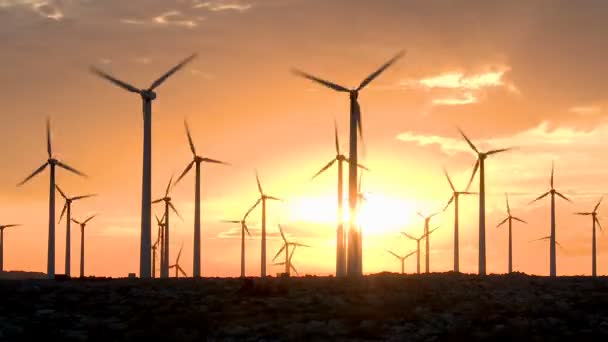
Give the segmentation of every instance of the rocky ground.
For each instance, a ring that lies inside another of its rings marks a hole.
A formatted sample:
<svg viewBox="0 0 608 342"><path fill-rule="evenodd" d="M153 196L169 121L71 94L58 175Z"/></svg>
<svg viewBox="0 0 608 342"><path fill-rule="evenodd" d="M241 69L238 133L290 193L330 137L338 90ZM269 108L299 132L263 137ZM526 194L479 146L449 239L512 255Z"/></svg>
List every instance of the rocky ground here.
<svg viewBox="0 0 608 342"><path fill-rule="evenodd" d="M35 339L113 341L165 338L170 341L219 340L392 340L396 341L471 340L605 340L608 336L608 278L568 277L553 279L518 274L482 277L451 274L436 274L417 276L382 274L366 277L357 281L321 277L254 279L206 279L195 281L191 279L174 279L150 281L97 279L62 281L32 280L0 280L0 340L14 341Z"/></svg>

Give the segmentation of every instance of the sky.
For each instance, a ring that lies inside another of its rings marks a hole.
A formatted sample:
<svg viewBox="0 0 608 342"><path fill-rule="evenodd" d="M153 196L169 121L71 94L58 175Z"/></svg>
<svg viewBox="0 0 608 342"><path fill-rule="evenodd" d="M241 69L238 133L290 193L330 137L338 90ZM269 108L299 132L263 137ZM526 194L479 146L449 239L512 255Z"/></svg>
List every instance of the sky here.
<svg viewBox="0 0 608 342"><path fill-rule="evenodd" d="M604 159L608 124L606 27L608 3L599 0L567 1L552 0L495 2L476 0L467 1L255 0L104 0L0 0L0 104L0 153L3 163L0 185L0 224L22 223L4 232L4 269L45 271L48 228L48 172L19 187L15 186L46 160L45 119L51 118L53 149L59 159L89 175L85 179L58 169L57 183L71 196L96 192L99 196L74 203L72 213L78 219L97 213L86 231L86 273L102 276L124 276L139 269L139 234L143 124L140 98L91 75L91 64L142 88L194 51L199 57L159 87L153 107L152 197L161 197L171 175L179 175L191 159L183 123L189 121L196 147L204 156L230 162L232 166L204 165L202 177L202 271L204 276L238 276L240 236L238 228L220 221L239 219L257 199L254 169L258 170L265 191L286 201L268 205L269 261L280 247L277 224L282 224L290 238L312 247L298 249L293 261L300 274L332 275L335 268L336 168L311 181L311 177L334 156L333 125L337 122L343 151L347 151L348 97L294 76L289 69L298 68L351 88L396 53L404 49L407 54L360 94L365 142L362 162L372 170L363 176L363 189L369 200L363 206L363 272L399 271L401 263L386 250L406 255L416 244L399 233L422 234L423 221L415 214L442 211L451 193L441 167L447 168L458 188L465 188L476 158L456 130L461 127L481 150L510 147L514 150L490 157L486 164L488 273L502 273L507 271L507 230L495 227L506 215L504 193L509 192L512 212L529 223L514 225L514 270L541 275L548 274L549 247L547 241L530 241L549 235L549 200L528 204L548 189L552 161L555 165L555 187L574 202L557 201L558 275L591 274L591 219L573 213L591 210L605 192L602 185L608 183L608 163ZM191 275L194 198L194 174L190 174L170 192L183 219L171 217L171 261L183 244L182 267ZM449 271L453 264L453 211L451 207L431 221L440 228L431 237L431 271ZM477 272L477 197L461 200L461 272ZM253 236L246 241L247 275L259 275L261 212L255 211L250 222ZM63 221L56 228L56 272L63 273L66 228ZM608 237L598 232L598 273L608 274ZM80 231L72 227L72 271L78 270ZM415 257L406 260L406 272L415 272ZM271 274L282 271L279 266L268 266ZM163 207L155 205L152 211L161 216ZM63 204L57 196L57 217Z"/></svg>

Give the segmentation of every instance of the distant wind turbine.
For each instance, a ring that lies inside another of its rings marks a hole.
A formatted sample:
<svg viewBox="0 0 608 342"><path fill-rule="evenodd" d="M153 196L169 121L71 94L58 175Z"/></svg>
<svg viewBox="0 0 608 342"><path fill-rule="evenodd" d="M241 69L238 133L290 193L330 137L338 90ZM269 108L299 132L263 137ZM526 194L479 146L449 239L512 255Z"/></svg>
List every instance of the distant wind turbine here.
<svg viewBox="0 0 608 342"><path fill-rule="evenodd" d="M596 255L597 257L596 246L596 223L602 231L602 227L597 216L599 207L601 203L603 198L601 198L595 206L593 212L580 212L575 214L579 215L590 216L592 217L592 276L595 277L597 276L597 262Z"/></svg>
<svg viewBox="0 0 608 342"><path fill-rule="evenodd" d="M283 245L276 254L272 260L274 262L284 250L285 252L285 260L284 264L285 268L285 274L289 276L291 267L289 249L290 246L297 247L297 246L304 247L310 247L310 246L295 242L288 241L284 233L282 226L280 224L278 225L281 237L283 241Z"/></svg>
<svg viewBox="0 0 608 342"><path fill-rule="evenodd" d="M71 274L71 210L71 206L73 201L75 201L95 196L95 194L91 194L72 197L68 197L61 189L57 184L56 189L64 199L65 201L58 223L60 223L64 215L67 214L66 219L66 236L65 269L65 275L69 277Z"/></svg>
<svg viewBox="0 0 608 342"><path fill-rule="evenodd" d="M496 226L499 227L508 222L508 273L512 273L512 221L514 220L525 224L528 223L519 218L512 216L508 199L508 195L505 193L506 204L507 212L508 216Z"/></svg>
<svg viewBox="0 0 608 342"><path fill-rule="evenodd" d="M164 267L161 268L161 278L165 278L169 277L169 267L168 263L169 257L169 243L170 213L169 209L173 210L177 216L181 219L182 217L174 206L169 195L171 189L172 181L173 177L171 177L167 186L166 191L164 197L158 199L152 202L153 204L157 203L164 202L165 206L164 219L163 248L163 256L164 264L162 263Z"/></svg>
<svg viewBox="0 0 608 342"><path fill-rule="evenodd" d="M550 238L550 276L555 278L556 274L556 242L555 219L555 195L560 197L569 202L572 201L566 197L554 188L554 164L552 163L551 177L550 182L551 187L549 191L543 194L531 202L530 204L540 200L548 195L551 195L551 230L549 238Z"/></svg>
<svg viewBox="0 0 608 342"><path fill-rule="evenodd" d="M435 216L440 213L434 213L427 216L424 216L421 212L416 213L422 218L424 219L424 225L425 247L425 272L428 273L430 272L430 241L429 225L431 218Z"/></svg>
<svg viewBox="0 0 608 342"><path fill-rule="evenodd" d="M395 257L400 260L401 264L401 274L405 274L404 273L405 260L410 256L416 253L417 253L417 251L413 251L408 254L404 256L401 256L389 250L386 251Z"/></svg>
<svg viewBox="0 0 608 342"><path fill-rule="evenodd" d="M335 142L336 156L329 161L323 168L312 177L313 179L320 175L330 168L333 164L337 162L338 168L338 187L337 196L338 200L337 229L336 262L336 276L341 277L346 275L346 251L345 247L346 243L346 237L344 233L343 222L343 162L349 162L348 158L340 152L340 146L339 142L337 125L335 122ZM359 164L358 167L368 170L365 166Z"/></svg>
<svg viewBox="0 0 608 342"><path fill-rule="evenodd" d="M70 219L76 224L80 225L81 230L80 263L80 277L83 278L84 276L84 265L85 257L84 259L85 247L84 249L85 242L84 238L85 234L85 230L87 223L93 219L96 215L93 215L81 222L75 219Z"/></svg>
<svg viewBox="0 0 608 342"><path fill-rule="evenodd" d="M279 198L265 194L261 185L261 183L258 174L256 170L256 178L259 194L260 192L260 198L256 202L249 210L246 214L245 219L261 202L262 206L262 215L261 250L261 276L262 278L266 277L266 201L271 200L282 201Z"/></svg>
<svg viewBox="0 0 608 342"><path fill-rule="evenodd" d="M486 250L485 227L485 161L487 157L492 155L510 150L510 148L491 150L487 152L480 152L477 148L465 134L462 130L458 129L463 137L477 156L477 160L473 170L473 172L467 188L468 189L473 180L478 169L480 170L479 189L479 256L478 260L479 268L479 275L486 275Z"/></svg>
<svg viewBox="0 0 608 342"><path fill-rule="evenodd" d="M7 225L0 225L0 272L4 271L3 264L4 240L3 238L4 230L4 229L14 227L20 226L20 224L9 224Z"/></svg>
<svg viewBox="0 0 608 342"><path fill-rule="evenodd" d="M247 225L245 217L241 220L225 220L221 222L228 223L238 224L240 225L241 233L241 261L240 274L241 278L245 278L246 275L245 270L245 233L246 231L247 235L251 237L251 235Z"/></svg>
<svg viewBox="0 0 608 342"><path fill-rule="evenodd" d="M164 221L164 214L162 220L155 215L158 227L157 238L155 242L151 247L152 251L152 278L156 278L156 253L158 248L160 247L160 268L163 269L163 240L164 224L163 219Z"/></svg>
<svg viewBox="0 0 608 342"><path fill-rule="evenodd" d="M169 269L175 269L175 278L178 278L180 273L185 277L187 277L187 275L180 265L179 262L181 255L183 247L183 244L180 248L175 264L169 266Z"/></svg>
<svg viewBox="0 0 608 342"><path fill-rule="evenodd" d="M140 257L140 278L147 278L151 277L151 219L151 127L152 101L156 99L157 94L153 91L171 76L195 58L197 54L193 54L172 68L151 84L149 88L145 89L140 89L118 79L94 67L90 67L93 73L130 92L136 93L140 95L143 102L144 133L143 140L143 158L142 191L141 230Z"/></svg>
<svg viewBox="0 0 608 342"><path fill-rule="evenodd" d="M292 261L295 251L298 246L299 245L293 245L293 250L292 248L291 252L287 258L286 262L273 263L275 264L273 265L280 266L284 266L289 267L289 269L294 271L297 274L295 275L299 275L299 274Z"/></svg>
<svg viewBox="0 0 608 342"><path fill-rule="evenodd" d="M192 161L188 164L183 172L179 177L175 183L176 184L189 172L193 165L195 166L195 202L194 225L193 268L193 278L200 278L201 274L200 266L201 252L201 224L200 205L201 183L201 163L205 162L208 163L214 163L218 164L229 165L228 163L213 159L199 156L196 152L195 146L186 120L184 123L188 140L193 157Z"/></svg>
<svg viewBox="0 0 608 342"><path fill-rule="evenodd" d="M454 203L454 211L455 209L454 218L454 268L454 272L459 272L459 200L461 195L472 195L476 193L472 192L468 192L468 188L464 191L457 191L445 167L443 170L449 184L453 192L451 197L444 209L445 212L452 202Z"/></svg>
<svg viewBox="0 0 608 342"><path fill-rule="evenodd" d="M48 166L50 167L50 177L49 200L49 227L48 244L47 267L47 277L54 280L55 274L55 167L58 166L66 170L81 176L86 177L84 174L53 157L51 140L50 121L48 118L46 123L47 143L48 160L18 185L21 186L40 173Z"/></svg>
<svg viewBox="0 0 608 342"><path fill-rule="evenodd" d="M416 241L417 245L416 251L417 257L417 274L420 274L420 241L426 237L439 228L440 227L437 227L425 234L423 232L423 235L418 238L415 237L407 233L403 232L402 233L403 235L412 240Z"/></svg>
<svg viewBox="0 0 608 342"><path fill-rule="evenodd" d="M356 276L362 275L362 256L358 251L358 247L362 244L356 241L360 238L357 228L357 224L354 219L357 211L357 171L358 160L357 137L357 129L359 136L363 139L362 117L358 100L358 96L360 91L400 58L404 53L400 52L363 80L357 88L351 89L342 86L311 75L299 70L292 70L295 74L315 82L336 91L348 93L350 98L350 140L349 157L351 161L349 164L349 193L350 223L348 242L347 275Z"/></svg>

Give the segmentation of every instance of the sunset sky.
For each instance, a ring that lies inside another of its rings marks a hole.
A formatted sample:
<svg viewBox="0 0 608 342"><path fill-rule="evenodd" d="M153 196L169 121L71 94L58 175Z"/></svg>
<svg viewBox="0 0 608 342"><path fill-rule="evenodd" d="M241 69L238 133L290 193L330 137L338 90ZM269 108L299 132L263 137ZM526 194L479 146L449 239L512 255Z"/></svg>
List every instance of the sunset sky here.
<svg viewBox="0 0 608 342"><path fill-rule="evenodd" d="M47 171L20 188L15 185L46 161L45 118L52 120L53 148L59 159L90 175L85 179L58 169L57 182L70 196L96 192L100 196L73 204L75 219L98 213L86 229L87 275L122 276L139 271L139 254L142 142L141 99L92 75L88 69L91 64L139 87L145 87L176 63L195 51L200 56L160 87L153 108L152 197L160 198L171 175L181 173L191 158L184 130L184 119L188 119L197 148L204 156L231 162L233 166L203 165L202 187L202 271L204 276L237 276L239 272L239 228L219 221L239 219L258 198L254 171L257 167L265 191L287 201L268 204L269 261L279 248L277 223L284 224L290 237L313 247L297 249L293 262L301 274L332 274L335 270L336 168L311 182L310 177L334 156L333 123L337 119L343 151L348 147L348 96L325 89L289 73L293 66L351 88L401 49L408 53L360 94L366 151L360 160L373 171L363 176L363 190L369 198L363 209L363 273L400 270L400 262L385 251L389 249L404 255L416 246L399 233L422 234L423 221L415 213L441 211L451 194L441 168L447 167L458 187L465 187L476 157L457 133L460 126L481 149L517 147L512 151L490 157L486 164L488 273L502 273L507 271L507 230L495 227L506 215L504 192L509 192L513 214L530 223L514 225L514 270L535 274L548 275L549 244L529 241L549 235L549 198L531 205L527 204L548 189L552 160L556 164L555 187L574 202L557 201L558 274L591 274L591 218L572 215L579 211L591 211L608 184L608 150L607 33L608 1L493 1L227 0L0 0L0 153L3 162L0 183L0 224L20 223L24 226L5 230L4 269L45 272L48 228L48 175ZM192 274L194 174L189 174L171 193L184 221L172 217L171 262L183 243L182 268ZM477 196L461 201L461 272L477 272ZM450 271L453 263L453 208L432 221L441 227L431 238L431 270ZM259 210L251 218L254 236L247 241L247 275L260 275ZM65 222L56 231L56 270L63 274L65 247ZM598 273L608 274L608 236L598 234ZM72 269L78 270L80 232L78 226L72 228ZM406 272L415 272L415 255L406 261ZM64 204L57 193L57 217ZM162 215L162 205L153 205L153 212ZM279 266L270 266L270 275L282 271Z"/></svg>

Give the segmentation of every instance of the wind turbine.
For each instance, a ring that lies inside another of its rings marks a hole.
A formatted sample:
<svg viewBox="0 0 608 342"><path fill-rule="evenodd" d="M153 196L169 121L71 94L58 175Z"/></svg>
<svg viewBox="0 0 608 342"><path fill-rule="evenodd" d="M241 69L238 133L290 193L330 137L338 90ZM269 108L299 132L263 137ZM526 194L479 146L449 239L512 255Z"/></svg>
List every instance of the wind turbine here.
<svg viewBox="0 0 608 342"><path fill-rule="evenodd" d="M514 220L525 224L528 223L519 218L512 216L508 199L508 195L505 193L506 204L507 212L508 216L504 220L500 222L497 226L498 227L508 222L508 240L509 238L508 245L508 273L512 273L512 221Z"/></svg>
<svg viewBox="0 0 608 342"><path fill-rule="evenodd" d="M401 256L389 250L386 251L391 254L397 258L401 261L401 274L405 274L404 273L405 260L410 256L416 253L417 253L417 251L413 251L408 254L404 256Z"/></svg>
<svg viewBox="0 0 608 342"><path fill-rule="evenodd" d="M468 189L473 180L478 169L480 170L479 189L479 255L478 260L479 266L479 275L486 275L486 250L485 227L485 161L487 157L492 155L510 150L510 148L502 149L497 149L484 152L479 151L475 145L471 141L464 133L463 131L459 129L460 132L463 137L477 156L477 160L474 167L467 189Z"/></svg>
<svg viewBox="0 0 608 342"><path fill-rule="evenodd" d="M554 188L554 164L552 163L551 177L550 182L551 189L531 202L530 204L540 200L548 195L551 195L551 222L550 243L550 276L555 278L556 274L556 242L555 219L555 195L560 197L569 202L572 201L566 197Z"/></svg>
<svg viewBox="0 0 608 342"><path fill-rule="evenodd" d="M163 238L164 222L155 215L156 220L157 222L158 230L156 242L151 246L152 252L152 278L156 278L156 252L160 245L160 249L161 261L160 259L161 266L161 270L163 266ZM163 218L164 220L164 215Z"/></svg>
<svg viewBox="0 0 608 342"><path fill-rule="evenodd" d="M72 197L68 197L61 189L57 184L55 187L56 189L64 199L65 201L58 223L60 223L65 213L67 213L66 222L66 236L65 269L65 275L69 277L71 273L71 209L71 205L73 201L75 201L95 196L94 194L84 195Z"/></svg>
<svg viewBox="0 0 608 342"><path fill-rule="evenodd" d="M282 201L279 198L265 194L261 185L261 183L258 174L256 170L256 178L258 189L260 194L260 198L256 202L249 210L245 215L244 220L261 202L262 206L262 222L261 255L261 276L262 278L266 277L266 201L271 200Z"/></svg>
<svg viewBox="0 0 608 342"><path fill-rule="evenodd" d="M440 213L434 213L427 216L424 216L422 213L418 212L417 213L420 217L424 219L424 225L425 247L425 272L428 273L430 272L430 250L429 225L431 218L435 216Z"/></svg>
<svg viewBox="0 0 608 342"><path fill-rule="evenodd" d="M48 166L50 167L49 207L49 227L48 244L47 267L47 274L48 278L53 279L55 276L55 167L57 166L80 176L86 177L84 174L54 158L52 151L50 124L50 120L48 118L46 124L48 160L18 185L21 186L40 173Z"/></svg>
<svg viewBox="0 0 608 342"><path fill-rule="evenodd" d="M84 253L85 251L84 246L84 242L85 230L87 223L93 219L96 215L93 215L81 222L75 219L70 219L76 224L80 225L81 231L81 238L80 259L80 277L83 278L84 276Z"/></svg>
<svg viewBox="0 0 608 342"><path fill-rule="evenodd" d="M346 243L343 224L343 162L350 162L347 157L341 153L338 135L337 123L334 124L335 132L335 142L336 156L329 161L323 168L312 177L313 179L320 175L330 168L333 164L337 162L338 168L338 189L337 193L338 203L337 237L336 254L336 276L341 277L346 276L346 256L345 245ZM368 170L365 166L359 164L358 167L363 169Z"/></svg>
<svg viewBox="0 0 608 342"><path fill-rule="evenodd" d="M187 277L187 275L184 270L183 270L179 264L179 259L180 259L183 247L183 244L180 248L175 264L169 266L170 269L173 268L175 269L175 278L178 278L180 272L184 277Z"/></svg>
<svg viewBox="0 0 608 342"><path fill-rule="evenodd" d="M452 195L450 199L446 205L444 211L449 207L452 202L454 203L454 272L459 272L459 200L461 195L471 195L476 194L468 191L468 187L465 191L457 191L445 167L443 170L452 191Z"/></svg>
<svg viewBox="0 0 608 342"><path fill-rule="evenodd" d="M193 160L188 164L183 172L174 184L176 184L189 172L193 165L195 166L195 202L194 225L193 270L193 278L200 278L201 273L200 269L201 249L201 235L200 202L201 164L202 162L229 165L228 163L213 159L199 156L196 152L195 146L192 139L187 121L184 121L187 136L191 152L193 156Z"/></svg>
<svg viewBox="0 0 608 342"><path fill-rule="evenodd" d="M245 278L246 274L245 273L245 233L246 231L247 235L251 237L251 235L247 225L245 217L241 220L225 220L221 222L227 223L240 224L241 232L241 259L240 276L241 278Z"/></svg>
<svg viewBox="0 0 608 342"><path fill-rule="evenodd" d="M20 224L10 224L6 225L0 225L0 272L2 272L4 271L3 264L3 259L4 241L3 239L4 229L14 227L20 226Z"/></svg>
<svg viewBox="0 0 608 342"><path fill-rule="evenodd" d="M439 228L440 227L437 227L432 230L425 234L424 234L418 238L415 237L407 233L403 232L401 233L405 236L412 240L416 241L417 245L416 253L417 255L417 274L420 274L420 241L426 237Z"/></svg>
<svg viewBox="0 0 608 342"><path fill-rule="evenodd" d="M295 275L299 275L298 271L297 270L293 264L292 259L296 249L298 246L299 245L294 245L292 250L291 251L291 252L287 258L286 262L274 263L274 265L279 266L281 266L286 265L286 269L288 267L289 269L294 271L297 274ZM290 274L288 273L287 273L288 275Z"/></svg>
<svg viewBox="0 0 608 342"><path fill-rule="evenodd" d="M146 89L140 89L118 79L92 66L91 71L95 74L109 81L123 89L140 95L143 102L143 120L144 118L143 150L142 194L141 227L140 260L140 278L150 278L151 274L151 206L151 129L152 101L156 99L157 94L153 91L171 76L196 57L195 53L172 68L155 81Z"/></svg>
<svg viewBox="0 0 608 342"><path fill-rule="evenodd" d="M162 258L165 262L161 262L161 278L165 278L169 277L169 268L168 264L169 256L169 242L170 214L169 209L173 210L177 216L181 219L181 215L179 213L173 205L169 196L170 191L173 177L171 177L166 189L164 197L158 199L152 202L153 204L157 203L164 202L165 205L164 220L163 247L162 248L163 254Z"/></svg>
<svg viewBox="0 0 608 342"><path fill-rule="evenodd" d="M293 69L293 72L297 75L339 92L348 93L350 98L350 136L349 157L351 161L349 164L349 196L350 222L348 244L347 275L356 276L362 275L362 256L358 251L358 246L362 245L357 241L360 237L357 228L357 224L354 219L357 211L357 171L358 160L357 137L357 131L362 140L363 136L362 121L360 107L358 101L358 96L360 91L400 58L404 53L400 52L363 80L357 88L351 89L342 86L311 75L302 71ZM351 242L354 242L351 247Z"/></svg>
<svg viewBox="0 0 608 342"><path fill-rule="evenodd" d="M602 227L597 216L599 207L601 203L603 198L600 199L594 208L593 212L580 212L575 214L579 215L590 216L592 217L592 276L595 277L597 276L597 272L596 268L597 264L596 254L596 223L602 231Z"/></svg>
<svg viewBox="0 0 608 342"><path fill-rule="evenodd" d="M310 247L310 246L302 244L295 242L288 241L285 236L283 230L282 226L280 224L278 225L281 237L284 243L280 250L276 254L272 260L274 262L283 251L285 251L285 263L284 261L285 269L285 274L289 276L291 267L289 249L290 246L297 247L297 246L306 247Z"/></svg>

